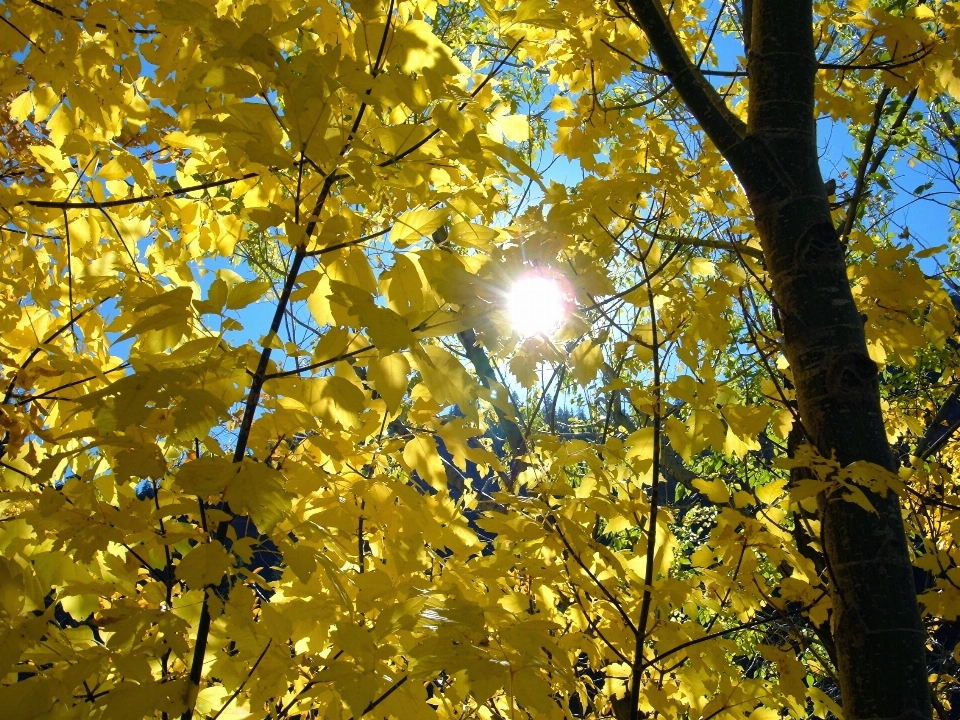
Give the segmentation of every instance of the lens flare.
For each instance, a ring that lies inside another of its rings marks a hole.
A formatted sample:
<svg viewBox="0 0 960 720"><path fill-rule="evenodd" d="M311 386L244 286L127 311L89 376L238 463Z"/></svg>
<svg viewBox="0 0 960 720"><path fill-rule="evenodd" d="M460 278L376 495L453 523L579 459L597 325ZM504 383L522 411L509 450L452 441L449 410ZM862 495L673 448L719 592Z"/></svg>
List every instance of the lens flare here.
<svg viewBox="0 0 960 720"><path fill-rule="evenodd" d="M521 278L513 285L508 296L508 310L512 326L521 335L526 337L541 334L549 335L558 329L566 314L566 301L560 284L557 280L538 274L532 274Z"/></svg>

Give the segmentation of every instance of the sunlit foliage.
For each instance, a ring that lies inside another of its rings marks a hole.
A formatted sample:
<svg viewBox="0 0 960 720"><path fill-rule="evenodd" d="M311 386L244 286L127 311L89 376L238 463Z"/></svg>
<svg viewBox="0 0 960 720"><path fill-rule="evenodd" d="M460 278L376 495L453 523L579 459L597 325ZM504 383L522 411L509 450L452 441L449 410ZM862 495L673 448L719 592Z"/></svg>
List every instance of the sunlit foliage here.
<svg viewBox="0 0 960 720"><path fill-rule="evenodd" d="M623 7L598 1L227 0L13 0L0 8L0 365L0 717L21 718L620 718L795 718L839 716L830 629L829 575L819 544L817 492L841 482L856 503L861 485L901 494L930 633L930 675L942 713L960 702L954 653L960 604L960 498L952 479L960 414L955 310L957 204L942 184L957 177L960 5L837 2L818 5L820 114L851 129L834 205L874 360L881 365L889 439L904 461L899 478L789 450L796 412L777 310L745 197L729 168L688 117ZM741 18L733 3L672 4L681 40L739 113L745 113ZM517 333L508 313L509 289L527 271L559 279L567 317L554 333ZM932 194L954 212L935 248L922 248L898 222L901 205ZM905 163L931 168L937 185L903 189L895 179Z"/></svg>

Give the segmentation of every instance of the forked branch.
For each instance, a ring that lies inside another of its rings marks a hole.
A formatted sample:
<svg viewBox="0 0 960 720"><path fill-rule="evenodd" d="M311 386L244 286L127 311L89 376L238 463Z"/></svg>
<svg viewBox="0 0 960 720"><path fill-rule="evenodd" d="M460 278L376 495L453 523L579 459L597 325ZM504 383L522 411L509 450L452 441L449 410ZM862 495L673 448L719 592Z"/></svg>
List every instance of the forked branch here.
<svg viewBox="0 0 960 720"><path fill-rule="evenodd" d="M646 34L647 38L658 57L663 71L671 81L710 139L725 157L731 157L746 136L746 125L730 111L723 100L701 71L693 62L682 45L666 15L660 0L630 0L634 18Z"/></svg>

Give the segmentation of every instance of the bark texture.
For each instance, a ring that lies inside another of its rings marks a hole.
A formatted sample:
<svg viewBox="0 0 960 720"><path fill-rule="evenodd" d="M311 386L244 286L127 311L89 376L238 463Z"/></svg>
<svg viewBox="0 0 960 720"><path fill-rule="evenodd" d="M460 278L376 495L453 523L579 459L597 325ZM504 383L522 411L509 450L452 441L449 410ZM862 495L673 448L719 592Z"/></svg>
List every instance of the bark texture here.
<svg viewBox="0 0 960 720"><path fill-rule="evenodd" d="M864 460L894 471L897 467L886 438L881 412L877 367L868 356L862 321L851 294L843 250L831 218L826 188L819 168L814 111L816 68L813 40L813 17L811 0L753 0L748 61L749 93L747 126L733 115L683 51L659 0L629 0L634 15L686 105L732 167L748 195L783 324L784 349L793 374L800 415L808 437L824 456L836 458L842 465ZM832 626L846 720L890 718L924 720L932 717L925 663L925 638L914 587L898 497L867 493L878 513L867 512L834 491L821 497L822 533L834 607Z"/></svg>

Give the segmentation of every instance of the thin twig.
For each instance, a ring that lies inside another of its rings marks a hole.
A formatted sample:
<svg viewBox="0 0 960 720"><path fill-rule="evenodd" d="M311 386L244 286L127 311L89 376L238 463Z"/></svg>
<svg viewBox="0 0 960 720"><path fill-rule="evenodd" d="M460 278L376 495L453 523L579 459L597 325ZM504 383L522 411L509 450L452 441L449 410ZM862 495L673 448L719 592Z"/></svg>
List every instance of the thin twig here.
<svg viewBox="0 0 960 720"><path fill-rule="evenodd" d="M82 317L105 301L112 298L114 296L109 296L100 300L78 313L71 313L70 320L44 339L36 348L34 348L10 379L1 404L5 404L9 402L12 395L19 372L22 372L35 358L40 353L44 346L50 343L61 334L69 329ZM54 389L54 392L62 388Z"/></svg>
<svg viewBox="0 0 960 720"><path fill-rule="evenodd" d="M437 136L441 130L438 126L421 140L415 143L411 147L384 161L378 163L377 167L387 167L396 163L408 156ZM471 93L471 98L476 97L483 88L492 80L523 41L522 37L511 47L506 56L493 66L490 71L484 79ZM466 102L460 104L459 109L463 110L466 105Z"/></svg>
<svg viewBox="0 0 960 720"><path fill-rule="evenodd" d="M67 208L63 208L64 232L66 246L66 260L68 279L68 290L69 324L74 346L74 352L78 351L78 341L75 327L74 310L74 300L72 266L72 248Z"/></svg>
<svg viewBox="0 0 960 720"><path fill-rule="evenodd" d="M408 680L409 676L406 675L396 682L379 697L375 700L371 701L356 720L360 720L365 715L374 709L385 700Z"/></svg>
<svg viewBox="0 0 960 720"><path fill-rule="evenodd" d="M276 336L279 331L303 262L306 257L306 247L317 228L322 211L336 181L344 176L336 174L335 165L326 176L305 228L303 243L295 249L269 330L268 337ZM267 342L262 350L247 396L238 434L233 459L233 463L240 463L244 459L255 414L259 406L261 391L266 380L272 348ZM195 645L189 671L189 682L195 690L199 688L203 672L203 662L209 635L211 619L209 599L206 591L202 601ZM391 0L376 62L370 69L371 76L375 78L380 72L393 16L394 0ZM338 158L342 159L349 150L351 141L358 129L368 103L362 101L349 134L341 147ZM219 522L215 538L221 543L225 541L230 523L229 519ZM181 716L181 720L192 720L195 704L190 704Z"/></svg>
<svg viewBox="0 0 960 720"><path fill-rule="evenodd" d="M272 638L270 638L263 649L255 662L249 670L245 678L227 700L224 704L210 720L216 720L237 697L250 679L269 649L272 643Z"/></svg>
<svg viewBox="0 0 960 720"><path fill-rule="evenodd" d="M583 569L605 596L617 610L624 622L632 633L636 634L638 630L621 604L617 599L602 583L598 578L584 563L564 535L560 527L558 518L551 516L548 520L549 526L553 528L570 554L578 565Z"/></svg>
<svg viewBox="0 0 960 720"><path fill-rule="evenodd" d="M662 400L660 347L657 329L657 315L650 275L645 260L642 265L648 298L652 335L653 385L653 402L652 425L653 433L652 466L652 484L650 498L650 514L647 526L647 540L644 582L640 613L636 635L632 673L630 703L630 720L638 720L640 715L639 701L643 666L643 652L652 598L655 563L657 524L659 505L660 453L662 426L661 404Z"/></svg>
<svg viewBox="0 0 960 720"><path fill-rule="evenodd" d="M81 208L101 210L105 208L129 205L147 201L177 196L200 190L223 186L259 176L259 173L247 173L238 178L223 179L177 189L157 194L141 195L129 198L97 202L98 201L54 201L32 200L27 199L20 201L15 205L28 205L41 208L70 209Z"/></svg>
<svg viewBox="0 0 960 720"><path fill-rule="evenodd" d="M9 20L0 14L0 19L30 44L43 54L45 54L45 50L41 47Z"/></svg>

